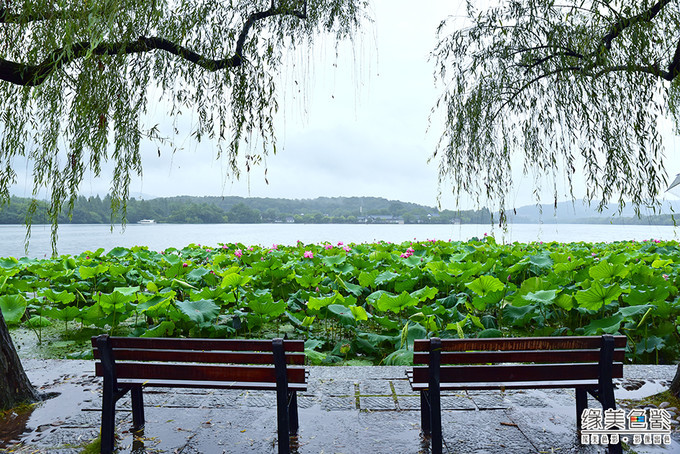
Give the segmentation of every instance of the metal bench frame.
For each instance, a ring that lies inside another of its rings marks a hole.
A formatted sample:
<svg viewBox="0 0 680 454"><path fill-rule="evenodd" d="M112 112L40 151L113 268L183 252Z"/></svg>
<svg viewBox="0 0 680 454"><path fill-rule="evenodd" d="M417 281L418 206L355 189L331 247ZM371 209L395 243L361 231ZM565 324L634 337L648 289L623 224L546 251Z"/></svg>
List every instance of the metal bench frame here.
<svg viewBox="0 0 680 454"><path fill-rule="evenodd" d="M425 364L406 371L412 390L420 392L421 427L424 434L431 437L432 454L440 454L442 450L441 405L440 399L442 390L539 389L558 388L575 388L576 397L577 429L581 429L581 414L588 405L587 393L599 401L605 410L616 408L612 378L623 377L623 362L626 337L607 335L602 336L472 339L442 339L436 338L416 340L414 346L414 364ZM609 454L621 454L621 444L609 445ZM511 363L498 365L493 363Z"/></svg>
<svg viewBox="0 0 680 454"><path fill-rule="evenodd" d="M133 431L140 431L145 425L143 397L143 386L188 388L269 390L276 391L279 453L286 454L290 452L289 436L297 433L299 425L298 418L297 391L305 391L307 387L307 372L303 366L294 366L304 364L304 341L276 339L270 340L239 340L144 338L111 337L105 334L92 338L94 357L99 360L95 365L95 375L103 377L101 440L101 453L108 454L114 451L115 409L117 401L130 391L132 407Z"/></svg>

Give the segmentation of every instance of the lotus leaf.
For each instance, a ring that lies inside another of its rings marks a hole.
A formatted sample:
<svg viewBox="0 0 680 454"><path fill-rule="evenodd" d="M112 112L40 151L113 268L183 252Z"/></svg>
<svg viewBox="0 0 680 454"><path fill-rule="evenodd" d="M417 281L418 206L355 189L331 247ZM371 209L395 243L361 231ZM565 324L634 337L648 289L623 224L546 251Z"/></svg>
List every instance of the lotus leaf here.
<svg viewBox="0 0 680 454"><path fill-rule="evenodd" d="M409 366L413 364L413 351L405 349L399 349L388 355L384 360L384 364L391 366Z"/></svg>
<svg viewBox="0 0 680 454"><path fill-rule="evenodd" d="M480 296L484 296L489 293L493 292L502 291L505 287L503 283L497 278L492 276L485 275L481 276L473 281L465 284L467 287Z"/></svg>
<svg viewBox="0 0 680 454"><path fill-rule="evenodd" d="M601 261L596 265L589 269L589 275L594 279L610 280L615 277L619 277L623 278L630 272L629 268L622 264L611 264L605 261Z"/></svg>
<svg viewBox="0 0 680 454"><path fill-rule="evenodd" d="M608 285L604 286L597 281L594 281L588 289L577 292L575 297L580 307L591 310L598 310L618 299L622 292L622 290L618 284Z"/></svg>
<svg viewBox="0 0 680 454"><path fill-rule="evenodd" d="M192 321L197 324L212 322L216 320L221 309L211 300L202 299L204 300L190 301L180 301L175 303L175 305L179 311L185 315Z"/></svg>
<svg viewBox="0 0 680 454"><path fill-rule="evenodd" d="M0 296L0 309L7 325L11 325L19 323L26 310L27 304L26 300L22 295L16 294L11 295L6 295Z"/></svg>
<svg viewBox="0 0 680 454"><path fill-rule="evenodd" d="M418 300L405 291L396 296L392 296L386 293L382 294L375 304L376 308L383 312L390 310L395 313L397 313L409 306L414 306L418 304Z"/></svg>

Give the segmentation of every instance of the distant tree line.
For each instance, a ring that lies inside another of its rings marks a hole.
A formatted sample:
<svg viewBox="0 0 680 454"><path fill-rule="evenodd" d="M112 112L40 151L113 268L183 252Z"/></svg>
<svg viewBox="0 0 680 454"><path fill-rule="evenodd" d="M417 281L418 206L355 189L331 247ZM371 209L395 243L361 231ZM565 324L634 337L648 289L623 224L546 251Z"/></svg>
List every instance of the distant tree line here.
<svg viewBox="0 0 680 454"><path fill-rule="evenodd" d="M312 199L251 198L235 197L202 197L181 196L168 198L155 198L150 200L130 199L127 204L127 222L135 223L143 219L152 219L159 223L404 223L408 224L419 223L439 224L462 223L491 223L491 214L488 209L459 211L447 210L439 211L432 207L374 197L323 197ZM108 195L102 198L81 196L76 200L70 218L66 206L59 219L59 223L92 224L120 222L120 218L111 219L111 200ZM9 203L0 207L0 224L23 224L32 202L30 198L11 197ZM33 224L48 223L47 209L48 201L37 201L37 208L33 216Z"/></svg>

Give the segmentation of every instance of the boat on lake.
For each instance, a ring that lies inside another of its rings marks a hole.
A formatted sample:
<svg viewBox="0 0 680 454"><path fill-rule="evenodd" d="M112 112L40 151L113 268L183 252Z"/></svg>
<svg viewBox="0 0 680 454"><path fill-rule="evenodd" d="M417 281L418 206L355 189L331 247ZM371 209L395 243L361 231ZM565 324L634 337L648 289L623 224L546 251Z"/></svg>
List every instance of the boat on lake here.
<svg viewBox="0 0 680 454"><path fill-rule="evenodd" d="M155 224L156 222L155 220L151 219L143 219L136 222L139 224Z"/></svg>

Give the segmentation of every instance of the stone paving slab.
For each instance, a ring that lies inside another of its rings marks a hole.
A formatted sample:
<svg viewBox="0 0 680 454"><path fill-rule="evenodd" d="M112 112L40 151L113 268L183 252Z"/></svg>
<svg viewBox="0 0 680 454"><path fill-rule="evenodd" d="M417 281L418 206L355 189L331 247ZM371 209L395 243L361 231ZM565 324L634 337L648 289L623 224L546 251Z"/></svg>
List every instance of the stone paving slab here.
<svg viewBox="0 0 680 454"><path fill-rule="evenodd" d="M293 443L297 453L430 453L428 441L420 435L420 395L411 391L402 367L311 367L309 391L298 395L300 430ZM120 453L176 453L180 454L243 453L277 453L275 394L261 391L168 389L156 388L145 391L146 426L143 434L134 435L129 432L131 417L128 397L120 401L117 419ZM548 390L448 392L442 395L442 416L445 453L557 453L592 454L606 452L605 448L580 445L576 433L576 420L573 390ZM75 454L98 434L100 421L101 383L93 374L92 361L48 361L24 360L24 365L33 383L45 392L60 392L59 396L40 404L28 420L20 442L1 448L0 452L28 453ZM641 393L654 394L672 379L676 366L625 366L625 382L616 392L617 398L632 398ZM635 447L636 453L667 454L680 451L677 437L669 448Z"/></svg>

